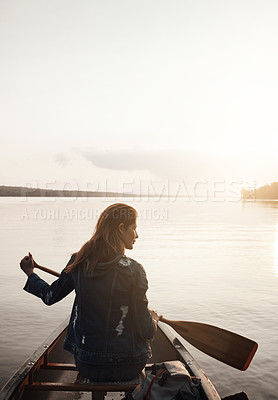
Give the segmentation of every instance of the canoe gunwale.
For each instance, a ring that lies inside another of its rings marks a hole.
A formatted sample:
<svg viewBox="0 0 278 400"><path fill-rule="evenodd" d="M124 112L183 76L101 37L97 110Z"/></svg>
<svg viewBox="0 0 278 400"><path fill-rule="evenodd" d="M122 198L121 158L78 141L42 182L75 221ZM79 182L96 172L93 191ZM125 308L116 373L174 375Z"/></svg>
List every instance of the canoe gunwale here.
<svg viewBox="0 0 278 400"><path fill-rule="evenodd" d="M24 363L6 383L3 387L0 392L0 400L11 399L19 392L24 389L25 385L31 383L32 379L36 370L40 368L43 364L47 362L47 355L59 340L62 335L67 328L68 324L69 318L68 318L63 321L35 351ZM20 398L21 396L17 397Z"/></svg>
<svg viewBox="0 0 278 400"><path fill-rule="evenodd" d="M174 329L163 323L159 322L158 324L160 329L173 346L177 352L180 356L180 357L188 367L193 376L201 380L201 384L204 391L208 399L209 400L221 400L221 398L217 392L214 386L210 380L202 369L198 364L194 357L188 351L185 346L186 343L184 339L174 331Z"/></svg>

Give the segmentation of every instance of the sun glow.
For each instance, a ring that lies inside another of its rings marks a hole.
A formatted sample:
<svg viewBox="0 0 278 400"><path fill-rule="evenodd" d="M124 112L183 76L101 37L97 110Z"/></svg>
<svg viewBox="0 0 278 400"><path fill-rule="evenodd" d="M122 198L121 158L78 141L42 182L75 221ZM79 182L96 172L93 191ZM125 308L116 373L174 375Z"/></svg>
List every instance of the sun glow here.
<svg viewBox="0 0 278 400"><path fill-rule="evenodd" d="M15 1L1 2L0 45L1 63L0 86L1 131L2 137L0 152L0 182L6 185L26 185L26 180L68 182L69 176L80 181L95 176L100 181L111 175L111 180L121 182L123 171L138 172L143 179L158 179L167 172L166 179L246 181L256 180L258 186L275 181L278 162L276 155L278 123L276 112L278 104L277 1L253 2L220 0L195 2L187 0L119 1L94 1L72 2L69 8L65 2ZM89 148L94 151L89 160L84 157ZM163 152L169 154L173 160L163 160Z"/></svg>

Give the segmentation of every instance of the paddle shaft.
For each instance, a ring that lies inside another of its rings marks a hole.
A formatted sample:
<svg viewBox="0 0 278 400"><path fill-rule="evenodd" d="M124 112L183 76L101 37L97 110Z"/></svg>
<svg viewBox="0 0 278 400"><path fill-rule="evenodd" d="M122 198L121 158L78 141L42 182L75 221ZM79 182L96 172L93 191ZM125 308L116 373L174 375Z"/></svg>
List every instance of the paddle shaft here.
<svg viewBox="0 0 278 400"><path fill-rule="evenodd" d="M247 369L253 358L258 347L257 343L247 338L230 331L228 331L218 327L201 323L186 321L172 321L160 316L160 321L165 323L172 327L176 332L192 345L203 352L220 361L226 364L243 371ZM42 266L34 262L34 267L57 277L61 276L58 272Z"/></svg>
<svg viewBox="0 0 278 400"><path fill-rule="evenodd" d="M41 266L34 261L34 267L50 274L54 276L59 277L60 275L61 274L57 272L48 268Z"/></svg>

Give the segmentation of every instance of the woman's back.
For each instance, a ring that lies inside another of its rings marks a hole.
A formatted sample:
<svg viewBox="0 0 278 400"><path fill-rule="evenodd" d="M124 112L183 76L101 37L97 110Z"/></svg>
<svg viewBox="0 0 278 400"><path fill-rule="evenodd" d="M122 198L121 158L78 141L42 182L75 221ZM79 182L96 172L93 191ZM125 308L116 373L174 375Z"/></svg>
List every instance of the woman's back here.
<svg viewBox="0 0 278 400"><path fill-rule="evenodd" d="M145 271L140 264L124 255L120 255L107 263L98 263L95 267L92 277L87 277L85 264L71 272L76 294L76 298L72 313L68 334L65 343L65 348L78 355L80 360L87 362L92 362L101 364L119 362L120 358L131 361L138 362L146 360L150 355L148 340L154 336L155 326L147 307L146 291L148 287ZM115 357L116 361L112 361Z"/></svg>

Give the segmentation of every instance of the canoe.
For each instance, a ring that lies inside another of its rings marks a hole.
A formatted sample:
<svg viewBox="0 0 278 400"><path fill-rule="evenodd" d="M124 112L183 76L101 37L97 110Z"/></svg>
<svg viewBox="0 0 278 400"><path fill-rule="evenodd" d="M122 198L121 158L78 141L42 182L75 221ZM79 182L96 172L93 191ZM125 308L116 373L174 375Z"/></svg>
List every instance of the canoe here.
<svg viewBox="0 0 278 400"><path fill-rule="evenodd" d="M74 399L115 399L113 400L123 399L123 393L133 390L139 381L123 383L109 383L104 384L100 383L76 383L77 373L72 355L63 349L63 343L66 333L68 323L68 319L62 323L22 366L6 384L2 389L0 393L0 400L29 400L38 399L42 400L47 399L53 400ZM221 399L214 386L201 368L185 347L186 343L173 329L159 321L158 329L152 344L152 357L149 361L150 364L157 362L175 360L179 360L183 362L191 375L201 380L202 393L204 400L221 400Z"/></svg>

